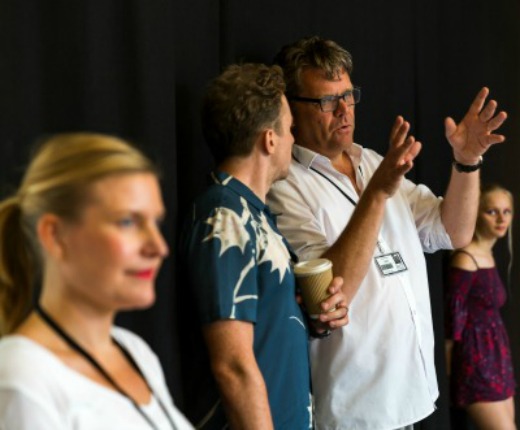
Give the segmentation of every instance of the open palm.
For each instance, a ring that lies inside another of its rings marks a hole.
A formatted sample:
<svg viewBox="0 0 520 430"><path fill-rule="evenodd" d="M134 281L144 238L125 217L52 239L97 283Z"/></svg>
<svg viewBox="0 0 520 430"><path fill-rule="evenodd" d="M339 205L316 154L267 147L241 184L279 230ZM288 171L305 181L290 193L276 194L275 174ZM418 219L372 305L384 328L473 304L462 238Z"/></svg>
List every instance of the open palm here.
<svg viewBox="0 0 520 430"><path fill-rule="evenodd" d="M480 90L463 119L458 125L451 117L446 118L445 123L445 133L448 140L454 151L454 155L456 160L461 163L470 165L478 163L478 158L488 150L494 144L503 142L506 138L502 135L492 133L500 127L507 118L507 114L502 111L495 115L497 105L497 101L491 100L486 104L484 104L489 93L489 89L485 87Z"/></svg>

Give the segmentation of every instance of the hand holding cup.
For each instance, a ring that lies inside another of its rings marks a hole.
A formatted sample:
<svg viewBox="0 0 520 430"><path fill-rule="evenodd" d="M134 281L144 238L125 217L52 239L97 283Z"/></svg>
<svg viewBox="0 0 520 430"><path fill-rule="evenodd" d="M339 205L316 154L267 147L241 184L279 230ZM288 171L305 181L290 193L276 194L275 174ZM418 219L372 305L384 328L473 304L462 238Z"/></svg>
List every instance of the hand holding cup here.
<svg viewBox="0 0 520 430"><path fill-rule="evenodd" d="M323 311L320 303L329 298L330 294L327 290L333 279L332 268L332 262L327 259L321 258L297 263L294 267L295 277L303 299L303 303L308 314L311 319L319 319L319 314ZM331 311L336 309L332 308Z"/></svg>

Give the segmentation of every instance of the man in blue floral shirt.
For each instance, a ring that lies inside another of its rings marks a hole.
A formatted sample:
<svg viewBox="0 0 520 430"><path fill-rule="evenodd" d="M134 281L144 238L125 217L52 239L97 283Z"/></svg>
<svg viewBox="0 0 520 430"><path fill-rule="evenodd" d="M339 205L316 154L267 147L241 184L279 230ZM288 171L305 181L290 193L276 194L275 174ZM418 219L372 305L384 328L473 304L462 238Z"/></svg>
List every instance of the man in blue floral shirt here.
<svg viewBox="0 0 520 430"><path fill-rule="evenodd" d="M218 164L218 170L212 174L214 184L195 201L189 226L184 233L181 249L189 275L190 288L209 355L209 361L220 396L208 409L203 428L222 428L227 424L232 428L298 430L312 428L312 402L309 371L307 322L296 300L290 250L265 202L265 197L272 183L287 176L294 139L291 133L292 117L284 94L285 86L280 67L246 64L239 66L231 66L212 82L205 99L202 118L205 137ZM323 311L317 324L310 327L311 332L320 333L324 330L344 326L348 322L345 298L341 290L342 279L336 278L328 289L333 295L322 303Z"/></svg>

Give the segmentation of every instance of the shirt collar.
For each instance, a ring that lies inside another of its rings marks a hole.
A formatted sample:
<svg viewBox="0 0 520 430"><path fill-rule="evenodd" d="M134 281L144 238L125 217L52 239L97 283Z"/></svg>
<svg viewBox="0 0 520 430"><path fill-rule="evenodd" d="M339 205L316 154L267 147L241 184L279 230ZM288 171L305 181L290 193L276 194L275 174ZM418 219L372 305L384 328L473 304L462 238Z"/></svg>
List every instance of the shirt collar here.
<svg viewBox="0 0 520 430"><path fill-rule="evenodd" d="M252 205L260 211L270 213L266 204L248 187L243 183L231 175L225 172L217 170L213 172L212 171L211 176L214 182L226 187L243 197Z"/></svg>
<svg viewBox="0 0 520 430"><path fill-rule="evenodd" d="M293 157L302 165L308 169L315 164L319 164L324 165L331 166L330 159L316 152L304 147L294 143L292 151ZM357 169L361 162L362 148L359 144L354 143L345 151L349 156L354 165L354 168Z"/></svg>

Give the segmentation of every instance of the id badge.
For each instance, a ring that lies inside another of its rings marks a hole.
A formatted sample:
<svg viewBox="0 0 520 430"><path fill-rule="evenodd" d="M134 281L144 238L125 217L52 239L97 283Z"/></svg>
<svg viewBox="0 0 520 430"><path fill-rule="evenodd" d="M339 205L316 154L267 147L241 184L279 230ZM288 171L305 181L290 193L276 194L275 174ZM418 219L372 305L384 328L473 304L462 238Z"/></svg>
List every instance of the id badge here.
<svg viewBox="0 0 520 430"><path fill-rule="evenodd" d="M393 252L391 253L382 255L375 257L375 262L383 276L387 276L402 272L408 270L399 252Z"/></svg>

